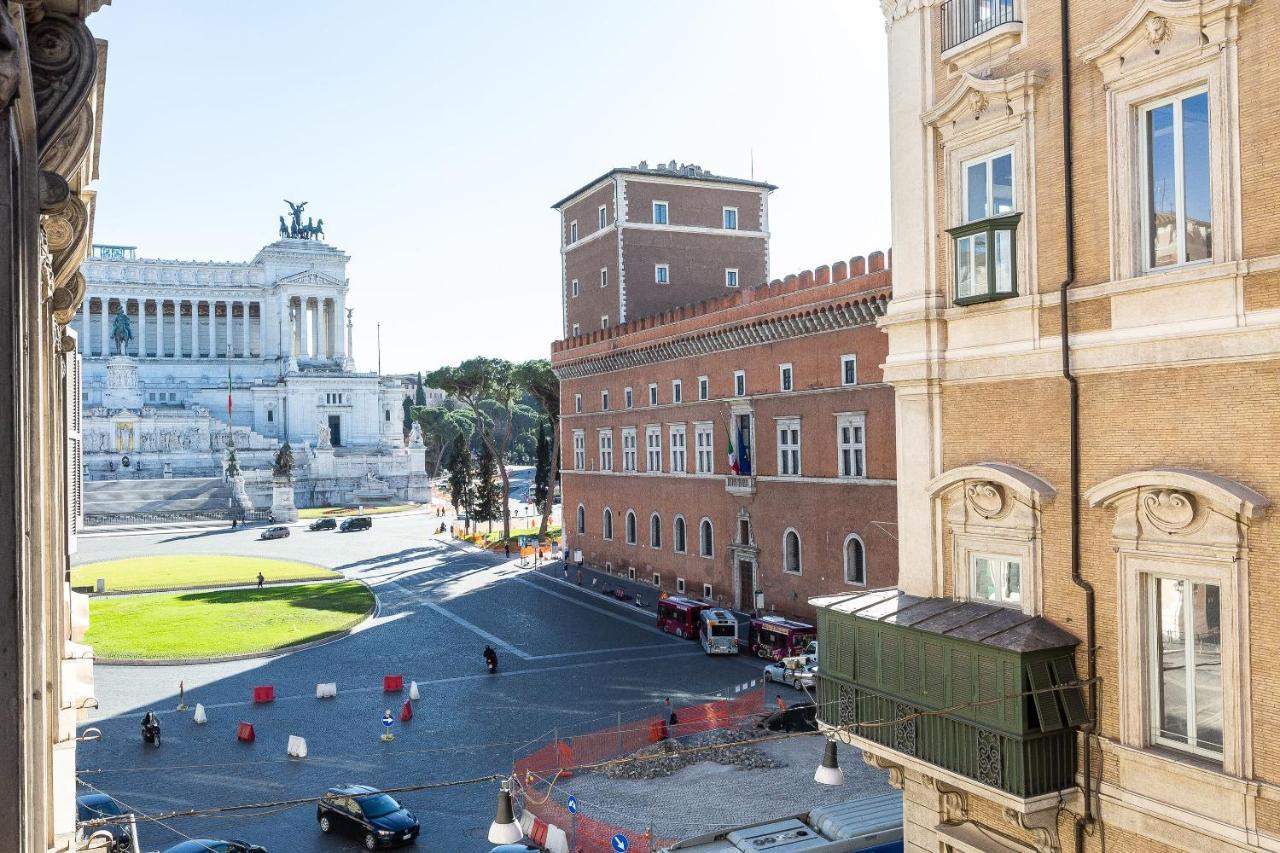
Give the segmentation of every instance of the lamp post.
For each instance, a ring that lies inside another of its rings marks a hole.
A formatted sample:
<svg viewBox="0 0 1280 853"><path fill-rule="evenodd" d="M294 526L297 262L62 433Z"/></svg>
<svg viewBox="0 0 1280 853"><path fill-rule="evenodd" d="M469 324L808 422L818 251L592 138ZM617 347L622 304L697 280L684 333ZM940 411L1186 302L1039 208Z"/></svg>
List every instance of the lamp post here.
<svg viewBox="0 0 1280 853"><path fill-rule="evenodd" d="M488 830L487 839L491 844L514 844L522 840L524 836L520 825L515 821L512 803L509 780L504 780L501 784L498 798L495 818Z"/></svg>
<svg viewBox="0 0 1280 853"><path fill-rule="evenodd" d="M837 754L837 742L833 739L829 739L826 743L823 758L820 765L817 769L814 778L815 782L825 785L836 786L842 785L844 780L842 772L838 765Z"/></svg>

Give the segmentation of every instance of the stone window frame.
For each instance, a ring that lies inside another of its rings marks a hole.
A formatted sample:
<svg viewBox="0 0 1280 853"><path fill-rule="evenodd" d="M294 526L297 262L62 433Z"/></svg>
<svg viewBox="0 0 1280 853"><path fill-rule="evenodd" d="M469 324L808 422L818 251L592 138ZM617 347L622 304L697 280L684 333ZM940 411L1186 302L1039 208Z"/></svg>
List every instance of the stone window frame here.
<svg viewBox="0 0 1280 853"><path fill-rule="evenodd" d="M648 383L648 403L650 407L658 405L657 383Z"/></svg>
<svg viewBox="0 0 1280 853"><path fill-rule="evenodd" d="M612 511L610 507L606 506L602 512L602 539L605 541L612 541L613 537L613 524Z"/></svg>
<svg viewBox="0 0 1280 853"><path fill-rule="evenodd" d="M1109 155L1110 249L1111 279L1116 280L1155 276L1198 266L1209 267L1243 257L1239 142L1237 16L1248 0L1208 0L1192 4L1170 0L1138 0L1115 26L1076 53L1079 59L1100 69L1106 94L1107 143ZM1144 173L1141 118L1143 108L1162 99L1206 88L1209 94L1213 247L1210 259L1155 268L1147 264L1141 183Z"/></svg>
<svg viewBox="0 0 1280 853"><path fill-rule="evenodd" d="M628 410L633 409L634 398L632 386L626 386L624 389L624 408Z"/></svg>
<svg viewBox="0 0 1280 853"><path fill-rule="evenodd" d="M747 395L746 376L745 370L735 370L733 374L733 396L738 397L744 397ZM741 386L741 391L738 390Z"/></svg>
<svg viewBox="0 0 1280 853"><path fill-rule="evenodd" d="M614 449L613 440L613 432L612 428L600 428L597 430L598 436L598 457L599 469L602 471L613 471L613 466Z"/></svg>
<svg viewBox="0 0 1280 853"><path fill-rule="evenodd" d="M730 230L735 231L739 230L739 209L735 206L722 206L722 226L723 230ZM729 224L729 215L732 211L733 221L732 227Z"/></svg>
<svg viewBox="0 0 1280 853"><path fill-rule="evenodd" d="M655 284L662 285L667 285L671 284L669 263L655 263Z"/></svg>
<svg viewBox="0 0 1280 853"><path fill-rule="evenodd" d="M624 472L634 473L638 471L638 431L636 426L621 427L621 440L623 464L622 468ZM628 437L631 442L628 447Z"/></svg>
<svg viewBox="0 0 1280 853"><path fill-rule="evenodd" d="M866 411L835 413L836 421L836 465L835 469L837 479L848 481L866 480L868 476L868 436L866 424ZM843 467L843 453L845 449L850 449L852 459L854 451L861 449L861 474L845 474ZM842 441L841 432L845 426L852 428L862 427L862 439L860 443L852 441L847 445Z"/></svg>
<svg viewBox="0 0 1280 853"><path fill-rule="evenodd" d="M585 450L585 429L575 429L572 434L572 446L574 457L574 470L581 471L586 469Z"/></svg>
<svg viewBox="0 0 1280 853"><path fill-rule="evenodd" d="M702 517L699 522L699 556L705 559L713 559L715 551L714 542L714 524L709 517ZM704 542L703 531L705 525L710 531L710 535ZM710 545L710 548L703 548L704 544Z"/></svg>
<svg viewBox="0 0 1280 853"><path fill-rule="evenodd" d="M790 392L795 390L794 377L794 369L792 363L787 362L778 364L779 376L779 388L780 392Z"/></svg>
<svg viewBox="0 0 1280 853"><path fill-rule="evenodd" d="M688 535L687 522L682 514L676 514L672 522L673 526L672 547L673 552L679 554L688 554L687 541Z"/></svg>
<svg viewBox="0 0 1280 853"><path fill-rule="evenodd" d="M571 282L571 298L577 298L579 295L579 280L574 278Z"/></svg>
<svg viewBox="0 0 1280 853"><path fill-rule="evenodd" d="M608 287L608 268L603 266L600 270L600 287L603 289Z"/></svg>
<svg viewBox="0 0 1280 853"><path fill-rule="evenodd" d="M572 325L572 336L577 338L580 334L580 326L577 322Z"/></svg>
<svg viewBox="0 0 1280 853"><path fill-rule="evenodd" d="M783 531L782 542L782 571L787 574L797 576L802 576L804 563L803 556L803 541L798 531L793 527L788 527ZM789 563L788 541L790 537L794 537L796 542L796 564L794 569L790 568Z"/></svg>
<svg viewBox="0 0 1280 853"><path fill-rule="evenodd" d="M634 546L638 544L638 532L637 517L635 511L629 508L624 517L624 540L626 544Z"/></svg>
<svg viewBox="0 0 1280 853"><path fill-rule="evenodd" d="M657 511L653 511L650 516L649 523L649 548L656 550L661 550L662 546L662 523L661 516Z"/></svg>
<svg viewBox="0 0 1280 853"><path fill-rule="evenodd" d="M1014 229L1016 293L1011 296L1000 295L997 299L1026 298L1038 293L1037 266L1033 261L1037 256L1035 112L1037 96L1045 81L1044 74L1026 71L1003 78L985 78L965 71L947 96L921 117L923 122L934 129L942 148L944 192L942 229L964 225L964 163L1008 149L1013 151L1014 209L1020 216ZM945 242L945 263L939 263L949 306L954 304L957 292L954 239ZM965 303L988 301L970 298Z"/></svg>
<svg viewBox="0 0 1280 853"><path fill-rule="evenodd" d="M704 583L703 586L703 599L708 601L713 600L713 588L712 584Z"/></svg>
<svg viewBox="0 0 1280 853"><path fill-rule="evenodd" d="M858 385L857 366L857 354L843 354L841 357L840 375L842 387L850 387ZM846 381L847 366L850 362L853 366L853 382Z"/></svg>
<svg viewBox="0 0 1280 853"><path fill-rule="evenodd" d="M669 473L678 474L688 474L688 438L687 423L669 423L668 431Z"/></svg>
<svg viewBox="0 0 1280 853"><path fill-rule="evenodd" d="M1218 585L1222 644L1223 744L1221 772L1245 780L1253 777L1248 534L1252 522L1265 516L1270 500L1246 485L1209 472L1177 467L1134 472L1114 477L1089 489L1084 497L1090 507L1114 510L1112 532L1118 580L1116 605L1121 744L1139 749L1152 749L1157 756L1184 758L1204 766L1206 758L1168 746L1156 747L1152 731L1154 704L1151 691L1148 585L1152 576L1175 576Z"/></svg>
<svg viewBox="0 0 1280 853"><path fill-rule="evenodd" d="M580 502L577 507L575 515L576 527L576 531L578 535L584 535L586 532L585 505Z"/></svg>
<svg viewBox="0 0 1280 853"><path fill-rule="evenodd" d="M683 403L682 380L678 379L672 379L672 395L671 399L673 404Z"/></svg>
<svg viewBox="0 0 1280 853"><path fill-rule="evenodd" d="M1043 540L1041 523L1043 511L1056 498L1056 490L1047 482L1030 472L1005 463L983 462L951 469L933 480L926 487L933 509L936 524L951 534L950 565L953 599L970 600L972 558L977 554L1018 559L1021 567L1020 586L1022 613L1033 616L1043 615ZM945 587L945 563L940 549L935 561L934 582L939 595Z"/></svg>
<svg viewBox="0 0 1280 853"><path fill-rule="evenodd" d="M598 230L606 228L608 225L608 219L607 204L601 204L598 208Z"/></svg>
<svg viewBox="0 0 1280 853"><path fill-rule="evenodd" d="M709 377L704 375L697 377L698 397L698 401L705 401L709 399Z"/></svg>
<svg viewBox="0 0 1280 853"><path fill-rule="evenodd" d="M682 595L686 593L686 580L682 577L676 577L676 593Z"/></svg>
<svg viewBox="0 0 1280 853"><path fill-rule="evenodd" d="M609 324L609 315L605 314L601 316L601 324L600 328L603 330L608 328Z"/></svg>
<svg viewBox="0 0 1280 853"><path fill-rule="evenodd" d="M670 225L669 210L669 202L664 200L655 200L652 201L651 214L651 223L659 225ZM660 205L663 207L663 221L659 223L657 212Z"/></svg>
<svg viewBox="0 0 1280 853"><path fill-rule="evenodd" d="M774 433L776 444L776 474L780 477L803 477L803 449L802 420L800 416L776 416ZM784 471L785 454L794 452L795 470ZM784 444L782 440L783 435L794 430L796 440L794 445L789 443Z"/></svg>
<svg viewBox="0 0 1280 853"><path fill-rule="evenodd" d="M714 427L713 422L694 422L694 473L702 475L714 475L715 471ZM704 450L707 455L707 464L704 469L702 463ZM699 442L704 435L710 439L705 445Z"/></svg>
<svg viewBox="0 0 1280 853"><path fill-rule="evenodd" d="M647 424L645 433L646 439L646 473L662 473L662 430L660 424ZM655 434L658 438L656 444L650 440ZM654 467L653 462L655 451L658 464Z"/></svg>
<svg viewBox="0 0 1280 853"><path fill-rule="evenodd" d="M582 397L581 393L574 393L574 413L582 413Z"/></svg>
<svg viewBox="0 0 1280 853"><path fill-rule="evenodd" d="M739 268L725 268L724 275L726 288L738 288L740 283L739 280Z"/></svg>
<svg viewBox="0 0 1280 853"><path fill-rule="evenodd" d="M569 235L568 244L571 245L579 239L578 221L576 219L569 222Z"/></svg>
<svg viewBox="0 0 1280 853"><path fill-rule="evenodd" d="M844 584L864 588L868 586L869 570L869 564L866 545L865 541L856 533L851 533L846 536L842 546L843 574ZM862 559L862 582L850 580L848 554L849 543L854 541L858 543L861 549Z"/></svg>
<svg viewBox="0 0 1280 853"><path fill-rule="evenodd" d="M609 404L609 392L606 388L601 391L601 411L608 411L610 407Z"/></svg>

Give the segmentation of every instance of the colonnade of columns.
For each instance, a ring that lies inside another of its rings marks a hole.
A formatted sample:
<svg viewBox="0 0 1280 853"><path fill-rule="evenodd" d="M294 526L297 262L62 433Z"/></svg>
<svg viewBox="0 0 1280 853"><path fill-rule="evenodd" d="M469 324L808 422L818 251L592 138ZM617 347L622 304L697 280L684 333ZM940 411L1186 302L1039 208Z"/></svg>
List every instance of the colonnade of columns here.
<svg viewBox="0 0 1280 853"><path fill-rule="evenodd" d="M325 297L307 297L293 296L289 301L295 320L293 324L293 355L300 360L310 360L343 358L347 355L343 329L345 309L342 301Z"/></svg>
<svg viewBox="0 0 1280 853"><path fill-rule="evenodd" d="M142 358L246 358L262 356L262 303L257 300L231 299L160 299L140 297L91 297L85 299L72 324L79 334L81 354L92 356L115 355L115 347L110 336L115 315L122 304L131 322L133 337L126 350L127 355Z"/></svg>

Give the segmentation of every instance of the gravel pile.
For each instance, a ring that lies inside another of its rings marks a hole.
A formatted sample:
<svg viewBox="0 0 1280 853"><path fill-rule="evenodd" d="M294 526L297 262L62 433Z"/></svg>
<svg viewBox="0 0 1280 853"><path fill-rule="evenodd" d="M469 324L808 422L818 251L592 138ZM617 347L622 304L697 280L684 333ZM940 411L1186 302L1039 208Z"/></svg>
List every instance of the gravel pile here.
<svg viewBox="0 0 1280 853"><path fill-rule="evenodd" d="M655 756L647 760L609 766L601 769L602 774L613 779L646 780L667 777L686 767L705 762L713 762L742 769L767 769L785 767L784 763L749 745L763 733L747 730L718 730L675 740L666 740L643 748L631 754L630 758ZM725 749L710 749L702 751L687 751L694 746L731 745Z"/></svg>

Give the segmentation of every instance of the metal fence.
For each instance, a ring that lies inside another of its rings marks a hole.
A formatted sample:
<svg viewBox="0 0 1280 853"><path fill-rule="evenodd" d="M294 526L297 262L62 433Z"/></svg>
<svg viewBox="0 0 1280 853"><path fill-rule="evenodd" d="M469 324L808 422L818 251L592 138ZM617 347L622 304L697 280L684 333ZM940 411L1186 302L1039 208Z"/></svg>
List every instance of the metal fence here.
<svg viewBox="0 0 1280 853"><path fill-rule="evenodd" d="M269 522L273 520L272 514L269 509L247 511L227 509L156 511L145 512L115 513L86 515L85 527L128 525L161 524L171 524L190 521L224 521L229 522L234 519L242 523L259 522Z"/></svg>
<svg viewBox="0 0 1280 853"><path fill-rule="evenodd" d="M942 51L946 51L1001 25L1020 21L1016 0L947 0L940 7L942 31Z"/></svg>

